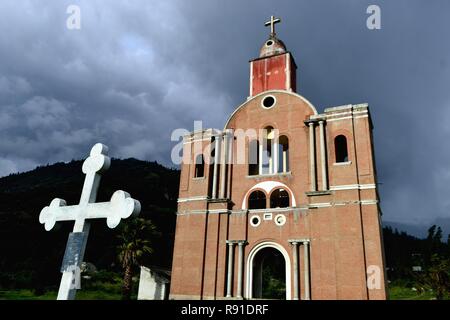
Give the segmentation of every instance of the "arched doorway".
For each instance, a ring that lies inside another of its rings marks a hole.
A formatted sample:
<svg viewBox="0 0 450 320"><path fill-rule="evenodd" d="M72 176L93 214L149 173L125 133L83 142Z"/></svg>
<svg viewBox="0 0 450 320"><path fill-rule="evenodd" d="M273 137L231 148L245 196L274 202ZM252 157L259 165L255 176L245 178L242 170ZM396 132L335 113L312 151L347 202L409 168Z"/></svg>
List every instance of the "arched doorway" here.
<svg viewBox="0 0 450 320"><path fill-rule="evenodd" d="M290 261L287 252L281 245L270 242L266 242L258 245L250 252L247 265L246 297L250 299L291 299Z"/></svg>
<svg viewBox="0 0 450 320"><path fill-rule="evenodd" d="M286 299L285 265L285 261L280 251L272 247L268 247L260 250L255 256L253 263L253 298L268 299L277 299L282 300Z"/></svg>

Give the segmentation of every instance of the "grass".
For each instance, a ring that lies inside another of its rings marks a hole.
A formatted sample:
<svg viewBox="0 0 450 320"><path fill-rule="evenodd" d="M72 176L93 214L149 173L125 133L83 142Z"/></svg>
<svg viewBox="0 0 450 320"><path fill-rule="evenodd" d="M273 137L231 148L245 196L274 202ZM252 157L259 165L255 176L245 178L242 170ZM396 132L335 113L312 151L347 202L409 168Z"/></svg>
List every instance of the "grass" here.
<svg viewBox="0 0 450 320"><path fill-rule="evenodd" d="M21 289L17 290L0 291L0 300L55 300L57 296L57 291L49 291L42 295L35 295L32 290L26 289ZM77 293L76 300L121 300L121 294L111 292L96 290L79 290Z"/></svg>
<svg viewBox="0 0 450 320"><path fill-rule="evenodd" d="M92 287L79 290L76 297L77 300L121 300L120 285L107 283L105 284L101 284L97 282L94 286L89 286ZM35 295L33 291L29 289L19 289L15 290L0 290L0 300L52 300L56 299L57 293L56 291L49 291L42 295ZM415 291L410 288L399 286L390 286L389 289L390 300L433 300L434 296L432 292L427 291L422 293ZM132 296L132 300L137 300L137 293L136 290Z"/></svg>
<svg viewBox="0 0 450 320"><path fill-rule="evenodd" d="M47 292L43 295L38 296L34 294L32 290L26 289L21 289L19 290L10 290L0 291L0 300L52 300L56 298L56 292Z"/></svg>
<svg viewBox="0 0 450 320"><path fill-rule="evenodd" d="M120 275L112 272L106 272L103 271L95 273L90 279L82 279L81 289L77 291L76 300L121 300L122 296L122 280ZM55 300L57 296L57 290L47 290L44 294L38 295L31 289L12 289L10 290L0 289L0 300ZM133 290L131 300L137 300L138 279L134 277Z"/></svg>
<svg viewBox="0 0 450 320"><path fill-rule="evenodd" d="M389 296L390 300L431 300L435 299L433 292L428 291L422 292L424 293L419 293L411 288L404 287L398 286L390 286L389 289Z"/></svg>

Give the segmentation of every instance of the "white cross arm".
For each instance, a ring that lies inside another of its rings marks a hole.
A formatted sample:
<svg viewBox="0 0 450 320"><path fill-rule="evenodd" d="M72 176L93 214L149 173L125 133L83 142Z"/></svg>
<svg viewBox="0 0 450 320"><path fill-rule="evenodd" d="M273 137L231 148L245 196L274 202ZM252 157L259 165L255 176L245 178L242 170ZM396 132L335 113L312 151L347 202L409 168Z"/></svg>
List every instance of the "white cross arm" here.
<svg viewBox="0 0 450 320"><path fill-rule="evenodd" d="M125 219L133 215L139 215L141 208L140 202L130 197L130 196L127 192L119 190L114 193L110 202L93 203L89 203L85 205L80 205L66 206L66 202L64 200L56 198L52 201L50 205L42 209L39 218L40 223L45 225L45 229L48 231L52 229L57 221L71 221L102 218L106 218L108 227L110 228L114 228L120 223L121 219Z"/></svg>

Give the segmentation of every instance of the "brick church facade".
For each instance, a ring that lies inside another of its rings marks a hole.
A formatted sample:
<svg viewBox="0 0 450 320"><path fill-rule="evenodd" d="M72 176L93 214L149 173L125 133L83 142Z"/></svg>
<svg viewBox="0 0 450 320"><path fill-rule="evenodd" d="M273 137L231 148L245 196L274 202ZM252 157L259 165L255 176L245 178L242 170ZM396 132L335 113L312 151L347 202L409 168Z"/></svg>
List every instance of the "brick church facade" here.
<svg viewBox="0 0 450 320"><path fill-rule="evenodd" d="M328 108L321 113L307 100L296 92L296 65L293 57L284 44L275 34L274 23L279 22L272 17L269 23L272 28L269 38L262 46L259 57L250 62L249 98L232 113L222 131L210 129L194 132L184 137L177 219L170 299L244 299L267 298L267 269L279 277L278 298L299 300L320 299L386 299L386 293L381 221L372 135L372 124L367 104L347 105Z"/></svg>

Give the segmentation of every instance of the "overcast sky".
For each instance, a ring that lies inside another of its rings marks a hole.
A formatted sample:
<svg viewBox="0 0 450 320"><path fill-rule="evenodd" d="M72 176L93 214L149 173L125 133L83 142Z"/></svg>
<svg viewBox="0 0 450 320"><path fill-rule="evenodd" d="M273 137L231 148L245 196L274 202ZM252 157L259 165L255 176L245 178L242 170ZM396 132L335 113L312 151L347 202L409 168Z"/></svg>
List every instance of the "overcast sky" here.
<svg viewBox="0 0 450 320"><path fill-rule="evenodd" d="M155 160L170 166L171 133L174 128L193 129L193 120L203 120L205 127L222 127L228 116L248 95L249 60L255 58L269 31L263 25L271 14L282 17L282 23L277 26L277 33L293 54L298 65L298 92L310 100L321 112L326 107L352 103L368 102L372 114L382 207L385 220L413 223L427 223L438 217L448 217L450 213L450 71L449 67L450 47L449 34L450 0L421 1L307 0L284 1L240 0L178 0L90 1L2 0L0 6L0 176L31 169L38 165L83 158L93 143L100 141L110 146L111 156ZM367 8L372 3L381 7L381 30L370 30L366 28ZM66 29L67 8L71 3L81 7L81 30Z"/></svg>

